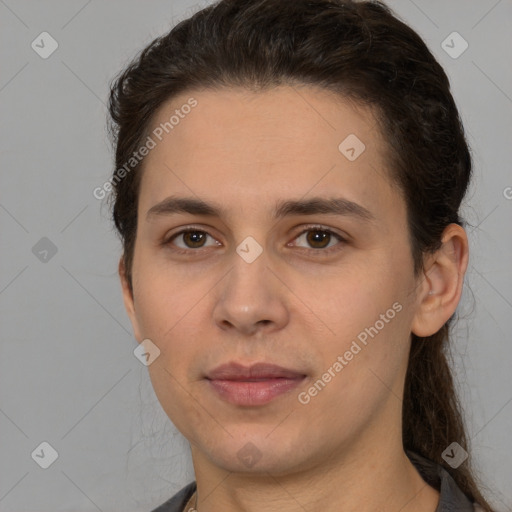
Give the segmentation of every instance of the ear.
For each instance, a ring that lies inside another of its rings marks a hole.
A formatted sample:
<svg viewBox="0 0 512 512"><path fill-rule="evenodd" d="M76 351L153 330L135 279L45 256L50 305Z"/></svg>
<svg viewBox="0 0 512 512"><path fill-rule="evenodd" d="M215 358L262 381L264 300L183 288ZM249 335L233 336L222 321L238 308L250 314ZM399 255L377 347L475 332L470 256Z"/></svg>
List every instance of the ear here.
<svg viewBox="0 0 512 512"><path fill-rule="evenodd" d="M125 264L123 255L121 256L118 267L118 270L122 288L123 298L125 308L130 319L136 340L140 342L143 338L141 334L136 314L135 309L134 297L133 292L129 284L126 272Z"/></svg>
<svg viewBox="0 0 512 512"><path fill-rule="evenodd" d="M449 224L444 230L442 238L442 246L432 255L427 258L427 263L425 267L423 280L419 286L418 302L411 329L413 333L420 337L425 337L435 334L449 319L455 311L461 297L464 277L467 268L469 256L468 240L465 230L457 224Z"/></svg>

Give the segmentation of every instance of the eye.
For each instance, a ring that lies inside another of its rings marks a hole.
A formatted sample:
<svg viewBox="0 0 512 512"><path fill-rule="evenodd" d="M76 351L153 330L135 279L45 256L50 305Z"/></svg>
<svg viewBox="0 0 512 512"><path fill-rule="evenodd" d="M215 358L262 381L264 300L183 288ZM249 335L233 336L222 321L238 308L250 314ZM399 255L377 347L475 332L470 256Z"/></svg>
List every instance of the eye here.
<svg viewBox="0 0 512 512"><path fill-rule="evenodd" d="M340 235L332 231L321 226L309 226L296 237L295 240L305 240L310 246L314 252L319 252L318 249L323 249L323 253L329 253L333 250L340 250L336 245L341 245L331 242L346 242L346 240Z"/></svg>
<svg viewBox="0 0 512 512"><path fill-rule="evenodd" d="M190 249L201 249L208 246L205 244L208 237L213 239L209 234L202 230L191 228L186 229L174 234L165 240L163 241L163 245L175 245L180 249L176 249L176 252L181 253L190 253ZM180 245L173 242L175 240L181 241L184 245ZM215 239L214 243L209 245L220 245Z"/></svg>
<svg viewBox="0 0 512 512"><path fill-rule="evenodd" d="M203 230L190 227L175 233L165 239L161 244L165 246L171 246L172 250L181 254L189 254L195 250L206 248L212 246L217 246L222 245L209 234ZM335 250L339 250L338 245L343 245L338 242L346 242L345 238L329 229L319 226L307 226L294 240L303 240L311 247L305 250L317 253L329 253ZM211 238L213 242L207 245L207 238ZM295 246L297 244L287 244L291 245ZM181 245L176 242L181 242Z"/></svg>

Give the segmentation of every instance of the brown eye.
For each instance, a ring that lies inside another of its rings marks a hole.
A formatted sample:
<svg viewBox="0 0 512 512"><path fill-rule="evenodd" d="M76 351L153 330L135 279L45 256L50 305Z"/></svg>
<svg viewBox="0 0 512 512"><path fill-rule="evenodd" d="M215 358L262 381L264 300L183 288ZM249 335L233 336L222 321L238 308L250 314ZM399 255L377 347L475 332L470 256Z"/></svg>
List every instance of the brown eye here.
<svg viewBox="0 0 512 512"><path fill-rule="evenodd" d="M312 230L308 231L307 242L315 248L325 248L328 244L331 238L331 234L327 232L318 230Z"/></svg>
<svg viewBox="0 0 512 512"><path fill-rule="evenodd" d="M207 234L203 232L199 231L189 231L182 233L183 238L182 238L186 245L190 248L195 248L202 247L205 242Z"/></svg>
<svg viewBox="0 0 512 512"><path fill-rule="evenodd" d="M208 233L202 230L194 229L187 229L176 233L163 242L163 245L167 246L171 246L172 249L178 252L185 252L196 249L201 249L213 245L220 245ZM208 237L212 239L215 243L206 244Z"/></svg>
<svg viewBox="0 0 512 512"><path fill-rule="evenodd" d="M308 227L295 239L296 241L305 240L307 247L304 249L316 252L323 252L327 253L342 247L336 247L344 244L340 243L336 244L336 241L341 242L347 242L344 238L330 230L319 227Z"/></svg>

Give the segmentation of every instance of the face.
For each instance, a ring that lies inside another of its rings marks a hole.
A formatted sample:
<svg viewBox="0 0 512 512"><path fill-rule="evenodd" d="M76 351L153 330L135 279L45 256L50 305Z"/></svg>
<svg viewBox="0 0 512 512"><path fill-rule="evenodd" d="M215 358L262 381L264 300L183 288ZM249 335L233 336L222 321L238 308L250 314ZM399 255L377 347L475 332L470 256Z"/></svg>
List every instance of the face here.
<svg viewBox="0 0 512 512"><path fill-rule="evenodd" d="M386 165L386 146L370 110L313 87L280 87L260 94L240 89L224 89L185 94L162 106L151 126L163 124L193 96L197 104L161 139L145 158L138 205L138 223L132 271L133 297L124 282L125 303L138 341L149 339L161 352L148 369L157 397L171 420L192 444L194 456L229 471L286 473L301 468L320 466L401 432L401 399L412 325L418 303L404 199L391 180ZM228 363L238 364L224 372L215 370ZM250 369L257 362L282 368L262 366Z"/></svg>

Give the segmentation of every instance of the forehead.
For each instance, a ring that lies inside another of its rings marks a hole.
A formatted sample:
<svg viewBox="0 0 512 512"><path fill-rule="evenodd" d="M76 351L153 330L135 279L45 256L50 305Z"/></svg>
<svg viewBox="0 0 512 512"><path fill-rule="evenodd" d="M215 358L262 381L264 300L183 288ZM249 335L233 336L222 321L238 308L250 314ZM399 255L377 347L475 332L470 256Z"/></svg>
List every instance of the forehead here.
<svg viewBox="0 0 512 512"><path fill-rule="evenodd" d="M239 209L245 204L246 208L255 208L264 204L273 205L282 199L303 197L310 193L316 196L330 194L334 189L349 200L371 204L377 208L386 208L396 201L397 191L390 181L385 158L387 147L371 110L344 99L326 90L312 87L281 86L264 92L252 92L241 88L194 91L184 93L163 104L154 117L148 131L156 145L144 159L139 205L146 212L154 203L177 193L215 199Z"/></svg>

